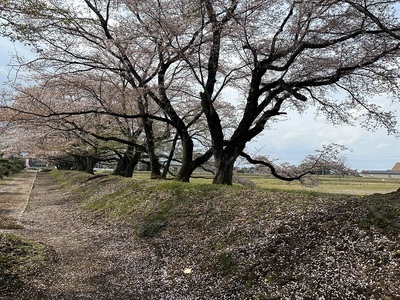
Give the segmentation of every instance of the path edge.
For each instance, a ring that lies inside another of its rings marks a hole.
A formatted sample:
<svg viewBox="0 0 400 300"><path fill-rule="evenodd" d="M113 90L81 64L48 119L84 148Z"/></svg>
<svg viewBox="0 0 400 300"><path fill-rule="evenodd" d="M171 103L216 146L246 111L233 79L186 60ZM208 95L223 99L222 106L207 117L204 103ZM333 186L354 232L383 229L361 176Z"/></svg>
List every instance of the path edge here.
<svg viewBox="0 0 400 300"><path fill-rule="evenodd" d="M23 207L20 213L19 214L18 219L20 219L25 212L28 206L31 196L32 191L37 177L38 171L35 171L35 174L31 184L30 188L28 192L28 194Z"/></svg>

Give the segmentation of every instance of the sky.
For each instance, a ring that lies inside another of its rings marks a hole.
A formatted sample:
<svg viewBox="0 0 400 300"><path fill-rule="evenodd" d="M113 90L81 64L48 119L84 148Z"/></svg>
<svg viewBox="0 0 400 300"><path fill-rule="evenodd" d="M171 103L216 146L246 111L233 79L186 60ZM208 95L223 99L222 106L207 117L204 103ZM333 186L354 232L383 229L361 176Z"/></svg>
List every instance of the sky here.
<svg viewBox="0 0 400 300"><path fill-rule="evenodd" d="M378 128L375 132L368 131L359 125L353 126L335 126L329 123L322 117L315 118L315 114L310 112L302 116L300 116L294 112L289 112L287 120L274 124L270 130L265 131L263 135L256 139L251 145L253 153L269 156L272 159L279 159L279 162L286 162L291 164L298 165L308 154L316 154L316 150L320 150L323 146L333 143L339 144L345 146L348 150L343 151L342 154L347 160L348 166L359 171L366 170L387 170L392 168L397 161L400 161L400 140L392 135L388 135L386 129L382 128ZM389 110L400 112L400 102L399 104L389 106ZM381 100L387 102L385 98Z"/></svg>
<svg viewBox="0 0 400 300"><path fill-rule="evenodd" d="M348 166L359 171L366 170L387 170L392 168L396 162L400 162L400 139L388 134L384 128L379 128L374 132L367 131L359 126L335 126L328 124L323 117L316 118L312 112L300 116L294 112L289 112L286 121L278 122L248 145L248 153L255 155L264 155L272 159L279 159L279 162L285 162L296 165L300 163L307 155L313 154L324 145L336 143L351 149L342 153L347 159ZM7 79L14 79L15 74L11 71L10 64L12 55L16 53L32 56L28 49L19 44L11 42L4 38L0 37L0 88L6 88ZM397 104L390 104L385 95L381 95L373 100L390 111L396 111L400 121L400 98Z"/></svg>

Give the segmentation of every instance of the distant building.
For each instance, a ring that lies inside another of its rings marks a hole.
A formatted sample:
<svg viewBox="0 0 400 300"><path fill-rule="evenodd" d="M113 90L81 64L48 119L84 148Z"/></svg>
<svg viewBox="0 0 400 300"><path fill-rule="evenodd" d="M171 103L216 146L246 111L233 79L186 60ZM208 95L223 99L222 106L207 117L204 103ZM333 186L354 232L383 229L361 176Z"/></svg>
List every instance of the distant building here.
<svg viewBox="0 0 400 300"><path fill-rule="evenodd" d="M400 162L397 162L393 167L391 170L382 171L380 170L364 170L361 172L361 176L366 177L388 178L400 178Z"/></svg>
<svg viewBox="0 0 400 300"><path fill-rule="evenodd" d="M397 162L393 167L391 170L392 171L400 172L400 162Z"/></svg>

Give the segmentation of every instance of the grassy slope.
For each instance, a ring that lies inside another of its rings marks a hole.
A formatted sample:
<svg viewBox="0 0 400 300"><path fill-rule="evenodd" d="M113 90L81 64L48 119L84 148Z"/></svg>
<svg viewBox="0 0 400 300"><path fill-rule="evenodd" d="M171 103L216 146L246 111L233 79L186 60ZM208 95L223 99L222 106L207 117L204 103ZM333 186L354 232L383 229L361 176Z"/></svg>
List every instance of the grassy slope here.
<svg viewBox="0 0 400 300"><path fill-rule="evenodd" d="M198 289L210 299L279 299L283 298L314 299L326 298L349 299L400 298L400 276L397 271L400 266L400 192L383 195L357 196L325 194L303 190L287 191L236 186L230 187L211 185L202 181L190 184L168 181L158 181L127 179L111 176L94 176L84 173L51 171L61 185L81 195L83 208L103 214L105 218L117 218L126 220L142 240L157 249L159 257L166 261L172 261L173 268L166 265L166 271L172 279L181 277L184 269L191 278L183 287L193 294ZM17 242L11 245L12 250L5 248L0 251L0 259L10 259L3 254L11 251L17 260L9 264L13 271L22 270L31 264L19 250L22 246ZM41 257L42 249L32 251L34 257ZM197 293L194 298L200 299Z"/></svg>
<svg viewBox="0 0 400 300"><path fill-rule="evenodd" d="M54 173L60 182L82 194L84 208L103 213L110 218L121 218L128 221L140 237L145 238L160 251L159 256L175 259L176 268L170 274L186 269L192 270L193 282L206 283L210 290L204 292L217 299L224 294L236 299L264 299L297 297L307 299L313 299L329 295L341 298L359 299L383 296L400 297L399 276L395 270L400 264L399 228L400 216L400 192L385 195L353 196L327 194L305 191L282 191L237 186L229 187L198 183L190 184L171 181L159 181L124 179L111 176L93 177L84 174Z"/></svg>

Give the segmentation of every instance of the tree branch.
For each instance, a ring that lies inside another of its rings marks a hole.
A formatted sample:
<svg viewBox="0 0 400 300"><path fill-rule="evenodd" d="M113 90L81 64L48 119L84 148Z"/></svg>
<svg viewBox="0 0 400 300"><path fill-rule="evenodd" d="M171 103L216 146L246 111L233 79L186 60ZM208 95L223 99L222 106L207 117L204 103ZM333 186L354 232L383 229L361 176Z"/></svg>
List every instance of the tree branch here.
<svg viewBox="0 0 400 300"><path fill-rule="evenodd" d="M244 152L241 152L240 156L246 158L249 163L254 164L258 164L263 165L269 168L271 172L272 175L278 179L289 182L293 181L298 180L300 181L303 177L309 174L313 174L313 172L309 170L300 174L300 175L295 176L291 177L288 177L278 174L276 168L270 163L262 160L258 160L251 158L252 157Z"/></svg>

